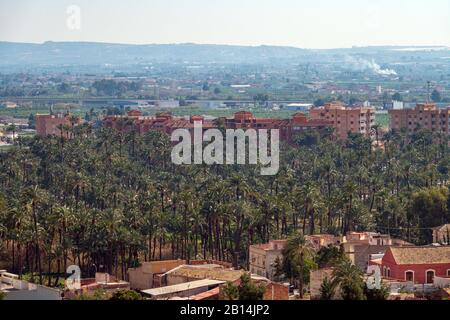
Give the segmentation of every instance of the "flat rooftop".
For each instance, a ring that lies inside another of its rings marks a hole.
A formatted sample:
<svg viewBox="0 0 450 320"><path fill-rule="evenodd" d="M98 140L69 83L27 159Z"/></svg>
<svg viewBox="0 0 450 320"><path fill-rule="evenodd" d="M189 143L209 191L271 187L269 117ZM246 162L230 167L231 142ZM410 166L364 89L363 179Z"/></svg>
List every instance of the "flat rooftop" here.
<svg viewBox="0 0 450 320"><path fill-rule="evenodd" d="M157 288L154 288L145 290L141 290L142 293L155 297L173 293L182 292L193 289L210 286L222 284L226 282L223 281L207 279L202 279L204 280L200 280L174 285Z"/></svg>
<svg viewBox="0 0 450 320"><path fill-rule="evenodd" d="M221 281L234 281L240 278L245 272L242 270L233 270L224 268L218 265L211 264L209 265L183 265L175 268L167 272L166 275L183 276L192 279L211 279Z"/></svg>

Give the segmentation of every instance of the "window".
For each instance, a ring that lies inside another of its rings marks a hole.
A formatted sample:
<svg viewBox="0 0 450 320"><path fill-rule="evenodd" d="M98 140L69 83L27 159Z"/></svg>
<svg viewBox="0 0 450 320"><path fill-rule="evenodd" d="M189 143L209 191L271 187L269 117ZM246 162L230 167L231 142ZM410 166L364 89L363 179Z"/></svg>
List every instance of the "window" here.
<svg viewBox="0 0 450 320"><path fill-rule="evenodd" d="M386 273L387 278L390 278L391 276L391 272L390 268L387 268L387 275Z"/></svg>
<svg viewBox="0 0 450 320"><path fill-rule="evenodd" d="M407 281L414 282L414 272L412 271L406 271L405 274L405 280Z"/></svg>
<svg viewBox="0 0 450 320"><path fill-rule="evenodd" d="M450 277L450 269L448 269L447 272L447 277Z"/></svg>
<svg viewBox="0 0 450 320"><path fill-rule="evenodd" d="M432 284L434 280L435 272L434 270L427 270L426 273L426 283L428 284Z"/></svg>

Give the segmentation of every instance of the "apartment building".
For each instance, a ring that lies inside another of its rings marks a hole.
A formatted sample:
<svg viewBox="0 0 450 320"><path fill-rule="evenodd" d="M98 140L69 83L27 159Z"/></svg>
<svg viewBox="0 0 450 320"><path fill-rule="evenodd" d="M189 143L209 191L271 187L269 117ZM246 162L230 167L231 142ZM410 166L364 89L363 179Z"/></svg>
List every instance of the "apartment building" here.
<svg viewBox="0 0 450 320"><path fill-rule="evenodd" d="M218 123L223 123L226 129L268 129L266 130L274 129L278 129L279 131L281 141L292 142L293 138L298 134L307 131L322 131L328 127L331 127L332 122L322 119L310 119L303 113L299 112L294 114L291 119L256 118L251 112L242 111L234 114L234 116L230 118L219 118Z"/></svg>
<svg viewBox="0 0 450 320"><path fill-rule="evenodd" d="M61 135L61 133L68 137L68 132L61 132L61 129L65 126L70 128L80 124L82 122L81 118L73 116L67 113L59 113L55 114L39 115L41 114L35 115L35 123L37 135L41 136L56 135Z"/></svg>
<svg viewBox="0 0 450 320"><path fill-rule="evenodd" d="M449 134L450 132L450 107L443 109L439 109L435 104L429 103L418 103L414 109L389 110L390 125L390 129L394 131L399 131L402 129L406 129L409 134L421 129L426 129L432 132L439 132Z"/></svg>
<svg viewBox="0 0 450 320"><path fill-rule="evenodd" d="M359 133L370 138L373 136L372 128L375 124L375 109L368 107L347 107L337 101L332 103L328 103L323 106L310 109L310 119L312 120L331 121L332 126L335 130L335 134L338 139L344 140L348 137L348 133Z"/></svg>
<svg viewBox="0 0 450 320"><path fill-rule="evenodd" d="M310 130L323 130L328 127L331 127L331 122L320 119L308 119L304 113L297 113L290 119L256 118L251 112L241 111L228 118L224 117L212 120L206 119L202 116L196 115L189 117L173 117L171 113L167 112L158 113L156 116L142 116L141 112L136 110L132 110L125 116L109 116L104 119L104 123L105 127L115 129L124 132L129 132L134 131L143 134L152 130L156 130L170 134L177 129L188 129L192 131L194 128L194 122L201 122L204 130L221 127L228 129L256 129L265 129L269 130L278 128L281 141L291 142L296 134Z"/></svg>

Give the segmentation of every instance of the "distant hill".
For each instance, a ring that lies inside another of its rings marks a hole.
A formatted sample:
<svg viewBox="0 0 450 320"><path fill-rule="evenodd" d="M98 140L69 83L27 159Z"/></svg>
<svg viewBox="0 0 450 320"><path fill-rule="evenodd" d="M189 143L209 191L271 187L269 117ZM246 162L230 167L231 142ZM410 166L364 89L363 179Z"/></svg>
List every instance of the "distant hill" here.
<svg viewBox="0 0 450 320"><path fill-rule="evenodd" d="M277 46L241 46L223 45L185 44L160 44L140 45L85 42L47 42L40 44L0 42L0 68L7 68L11 69L28 66L37 67L71 66L114 65L126 65L146 63L277 63L285 61L298 60L312 61L319 60L326 60L334 55L361 55L369 57L375 55L389 55L424 54L423 51L413 52L398 50L406 47L357 47L345 49L314 50ZM438 50L434 50L429 54L437 54Z"/></svg>
<svg viewBox="0 0 450 320"><path fill-rule="evenodd" d="M289 47L263 46L254 47L248 46L206 45L187 44L139 45L82 42L48 42L40 44L0 42L0 64L49 64L53 65L68 64L77 64L86 65L107 63L112 64L126 64L144 62L207 62L236 63L250 61L258 62L278 58L293 58L306 54L308 50Z"/></svg>

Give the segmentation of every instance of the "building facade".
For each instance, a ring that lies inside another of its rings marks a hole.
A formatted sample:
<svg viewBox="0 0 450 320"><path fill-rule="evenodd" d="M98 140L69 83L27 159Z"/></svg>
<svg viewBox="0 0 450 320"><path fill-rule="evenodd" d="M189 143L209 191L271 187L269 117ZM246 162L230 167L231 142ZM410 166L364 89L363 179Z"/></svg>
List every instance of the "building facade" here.
<svg viewBox="0 0 450 320"><path fill-rule="evenodd" d="M439 109L435 104L427 103L423 103L421 104L417 104L414 109L389 110L390 126L390 130L397 131L404 129L410 134L422 129L426 129L432 132L450 134L450 107L443 109Z"/></svg>
<svg viewBox="0 0 450 320"><path fill-rule="evenodd" d="M396 239L392 239L389 235L372 232L348 232L345 237L345 241L343 245L345 253L352 263L362 271L366 271L370 260L371 256L376 255L383 255L389 247L396 245L401 246L410 244Z"/></svg>
<svg viewBox="0 0 450 320"><path fill-rule="evenodd" d="M60 135L62 134L68 137L68 132L64 132L63 126L70 128L80 124L81 120L79 117L71 116L69 114L59 113L56 114L40 115L39 114L35 116L35 121L36 131L37 135L41 136L56 135Z"/></svg>
<svg viewBox="0 0 450 320"><path fill-rule="evenodd" d="M372 127L375 125L375 109L368 107L347 107L340 103L335 102L333 103L328 103L323 106L310 109L310 116L311 120L331 121L332 126L335 130L335 134L338 139L344 140L348 137L348 133L359 133L369 138L373 137Z"/></svg>
<svg viewBox="0 0 450 320"><path fill-rule="evenodd" d="M273 280L275 277L276 266L276 262L277 258L282 262L282 251L287 242L286 240L272 240L268 243L255 245L251 245L249 248L249 269L251 273Z"/></svg>
<svg viewBox="0 0 450 320"><path fill-rule="evenodd" d="M434 277L450 277L450 246L442 246L438 247L389 247L380 261L371 261L371 264L380 266L382 276L389 278L412 282L416 284L434 284Z"/></svg>
<svg viewBox="0 0 450 320"><path fill-rule="evenodd" d="M132 110L125 116L109 116L104 119L104 127L111 128L123 132L135 132L142 134L154 130L160 131L170 135L174 130L183 129L194 130L194 122L201 122L203 130L222 127L226 129L256 129L265 129L269 130L274 129L279 129L280 141L291 142L296 134L310 130L324 130L328 127L331 127L331 121L316 119L309 119L302 113L295 113L291 119L256 118L252 113L243 111L235 113L233 117L228 118L224 117L212 120L208 120L201 116L195 115L188 118L184 117L174 117L171 113L167 112L159 113L155 116L143 116L141 112L136 110Z"/></svg>

